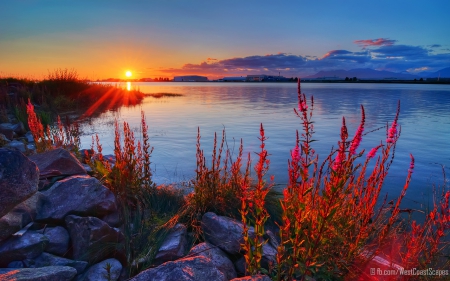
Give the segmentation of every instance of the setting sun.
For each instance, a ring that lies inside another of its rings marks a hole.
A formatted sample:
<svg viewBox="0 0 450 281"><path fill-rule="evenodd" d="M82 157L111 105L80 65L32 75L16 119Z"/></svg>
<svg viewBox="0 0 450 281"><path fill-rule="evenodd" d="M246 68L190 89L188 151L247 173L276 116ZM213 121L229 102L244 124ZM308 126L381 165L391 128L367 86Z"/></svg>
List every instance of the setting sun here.
<svg viewBox="0 0 450 281"><path fill-rule="evenodd" d="M126 77L131 77L132 76L132 72L130 71L126 71L126 74L125 72Z"/></svg>

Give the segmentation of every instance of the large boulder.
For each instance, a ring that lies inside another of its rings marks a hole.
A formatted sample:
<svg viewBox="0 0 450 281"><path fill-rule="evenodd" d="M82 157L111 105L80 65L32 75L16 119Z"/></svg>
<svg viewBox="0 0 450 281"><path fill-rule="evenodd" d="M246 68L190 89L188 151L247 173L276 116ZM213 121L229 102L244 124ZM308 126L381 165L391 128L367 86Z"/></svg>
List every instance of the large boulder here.
<svg viewBox="0 0 450 281"><path fill-rule="evenodd" d="M4 149L6 148L0 148L0 217L2 217L18 204L27 199L37 192L37 188L39 173L37 166L21 153L19 151Z"/></svg>
<svg viewBox="0 0 450 281"><path fill-rule="evenodd" d="M14 236L7 240L3 242L0 248L0 267L6 267L10 262L14 261L18 261L26 259L32 259L42 254L48 244L48 238L45 236L35 231L29 231L24 232L26 233L21 236Z"/></svg>
<svg viewBox="0 0 450 281"><path fill-rule="evenodd" d="M108 259L93 265L83 274L77 277L75 281L114 281L118 280L122 270L122 265L118 260L114 259ZM107 269L109 265L109 271Z"/></svg>
<svg viewBox="0 0 450 281"><path fill-rule="evenodd" d="M23 202L14 207L9 213L0 218L0 242L8 238L13 234L26 226L26 225L35 220L38 211L40 207L42 201L44 197L39 191Z"/></svg>
<svg viewBox="0 0 450 281"><path fill-rule="evenodd" d="M155 257L154 262L156 264L161 264L168 261L172 261L180 258L184 256L187 250L187 238L186 240L187 231L186 227L182 224L177 224L171 229L169 233L164 240L162 244Z"/></svg>
<svg viewBox="0 0 450 281"><path fill-rule="evenodd" d="M18 140L14 140L10 142L5 146L6 148L15 149L23 153L25 153L27 150L27 145L23 142Z"/></svg>
<svg viewBox="0 0 450 281"><path fill-rule="evenodd" d="M60 257L59 257L45 252L33 259L25 259L23 262L23 266L26 268L37 268L51 266L69 266L75 268L78 275L84 272L88 264L86 261L80 261L72 260Z"/></svg>
<svg viewBox="0 0 450 281"><path fill-rule="evenodd" d="M64 256L68 251L69 247L69 243L70 237L68 232L65 228L60 226L55 226L57 227L52 227L46 228L44 234L49 240L49 242L46 249L46 252L54 254L60 256Z"/></svg>
<svg viewBox="0 0 450 281"><path fill-rule="evenodd" d="M38 154L32 155L28 158L32 161L38 166L40 173L40 179L44 178L60 175L68 176L80 174L86 174L86 171L76 157L68 151L62 148L58 148L53 150Z"/></svg>
<svg viewBox="0 0 450 281"><path fill-rule="evenodd" d="M211 260L214 265L225 275L228 280L236 278L237 274L234 266L232 262L224 252L217 247L213 245L205 242L199 244L192 248L188 254L188 256L202 256L207 258Z"/></svg>
<svg viewBox="0 0 450 281"><path fill-rule="evenodd" d="M72 242L73 254L73 258L77 260L82 260L94 263L106 258L120 256L116 249L119 248L119 244L123 242L124 238L120 230L116 228L112 228L106 223L95 217L82 217L70 215L65 218L67 228L69 229L70 237Z"/></svg>
<svg viewBox="0 0 450 281"><path fill-rule="evenodd" d="M224 281L228 280L222 272L217 269L210 259L200 256L192 257L180 259L175 261L167 262L155 268L152 268L144 271L132 278L128 281L203 281L205 280Z"/></svg>
<svg viewBox="0 0 450 281"><path fill-rule="evenodd" d="M72 176L56 183L47 190L42 192L46 197L43 203L41 210L37 215L36 220L40 221L61 222L68 215L92 216L101 217L111 213L117 210L116 202L114 194L96 179L89 176Z"/></svg>
<svg viewBox="0 0 450 281"><path fill-rule="evenodd" d="M241 250L241 245L244 241L242 231L243 233L243 225L239 221L223 216L219 216L212 212L208 212L203 215L202 220L202 229L205 236L205 240L210 243L218 247L224 251L228 253L233 255L239 253Z"/></svg>
<svg viewBox="0 0 450 281"><path fill-rule="evenodd" d="M227 253L233 255L241 253L241 245L244 241L243 232L243 224L236 220L223 216L219 216L211 212L203 214L202 221L202 227L205 238L206 241L218 247ZM275 238L275 236L269 231L267 231L263 238L267 242L263 246L262 266L266 269L276 264L276 256L278 243ZM252 239L255 235L253 227L249 227L249 235Z"/></svg>
<svg viewBox="0 0 450 281"><path fill-rule="evenodd" d="M35 268L22 268L18 269L0 268L0 280L5 281L51 281L72 280L78 272L74 268L66 266L47 266L49 267Z"/></svg>

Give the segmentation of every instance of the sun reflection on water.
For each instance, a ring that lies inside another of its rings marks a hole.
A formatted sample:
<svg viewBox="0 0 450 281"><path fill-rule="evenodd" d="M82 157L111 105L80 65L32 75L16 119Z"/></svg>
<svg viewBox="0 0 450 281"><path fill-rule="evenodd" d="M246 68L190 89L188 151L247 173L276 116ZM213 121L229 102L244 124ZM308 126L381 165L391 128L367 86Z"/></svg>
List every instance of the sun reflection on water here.
<svg viewBox="0 0 450 281"><path fill-rule="evenodd" d="M131 82L126 82L128 92L129 91L131 90Z"/></svg>

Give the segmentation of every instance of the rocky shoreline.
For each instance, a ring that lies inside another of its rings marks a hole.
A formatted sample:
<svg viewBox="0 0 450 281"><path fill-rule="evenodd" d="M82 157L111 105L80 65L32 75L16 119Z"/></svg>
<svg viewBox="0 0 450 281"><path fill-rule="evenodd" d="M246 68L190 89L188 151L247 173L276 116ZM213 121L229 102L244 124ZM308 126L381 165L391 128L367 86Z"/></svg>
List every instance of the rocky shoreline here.
<svg viewBox="0 0 450 281"><path fill-rule="evenodd" d="M88 175L86 170L76 157L68 151L61 148L27 157L18 148L0 148L0 280L128 280L128 276L124 269L127 265L123 245L124 239L114 194L96 179ZM206 241L189 250L187 227L181 224L175 225L162 244L153 262L157 267L145 270L129 280L271 280L266 276L243 277L245 270L245 261L240 251L240 245L243 241L242 224L238 221L211 213L205 213L202 219L202 226ZM268 231L267 238L270 242L265 245L263 263L268 267L275 262L277 242L274 235Z"/></svg>

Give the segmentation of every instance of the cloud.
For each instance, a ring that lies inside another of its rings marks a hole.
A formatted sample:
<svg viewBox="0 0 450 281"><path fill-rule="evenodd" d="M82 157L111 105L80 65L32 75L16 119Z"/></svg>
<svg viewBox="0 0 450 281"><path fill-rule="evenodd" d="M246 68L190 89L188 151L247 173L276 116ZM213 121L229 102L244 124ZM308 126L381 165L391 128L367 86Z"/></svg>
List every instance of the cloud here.
<svg viewBox="0 0 450 281"><path fill-rule="evenodd" d="M250 74L259 74L276 75L280 72L284 77L300 77L317 73L322 70L334 70L341 69L348 70L358 68L370 68L378 70L387 70L397 72L407 72L414 73L422 70L435 71L450 66L450 53L435 53L431 48L440 46L436 44L426 47L394 44L396 40L380 38L369 40L355 40L362 47L360 51L341 50L331 50L319 58L314 56L282 53L229 58L225 59L216 59L208 58L204 61L199 63L188 63L179 68L170 68L160 69L164 74L181 75L197 74L215 78L227 76L244 76Z"/></svg>
<svg viewBox="0 0 450 281"><path fill-rule="evenodd" d="M398 40L394 40L383 38L379 38L377 39L358 40L353 41L355 42L354 43L363 47L364 48L368 47L369 46L387 46L392 45Z"/></svg>
<svg viewBox="0 0 450 281"><path fill-rule="evenodd" d="M439 44L434 44L429 46L431 48L436 48L443 47Z"/></svg>

